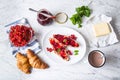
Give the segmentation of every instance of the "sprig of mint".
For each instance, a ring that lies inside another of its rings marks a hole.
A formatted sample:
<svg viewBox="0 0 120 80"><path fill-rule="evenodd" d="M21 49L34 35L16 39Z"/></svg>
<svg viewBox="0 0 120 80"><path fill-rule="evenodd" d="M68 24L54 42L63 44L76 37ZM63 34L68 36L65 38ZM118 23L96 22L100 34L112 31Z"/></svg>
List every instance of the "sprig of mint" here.
<svg viewBox="0 0 120 80"><path fill-rule="evenodd" d="M79 51L80 50L74 50L74 55L78 55Z"/></svg>
<svg viewBox="0 0 120 80"><path fill-rule="evenodd" d="M82 6L77 8L76 9L76 13L72 15L72 17L70 19L74 25L78 24L78 28L82 27L81 23L82 25L82 17L87 16L85 17L89 17L91 14L91 9L87 6Z"/></svg>

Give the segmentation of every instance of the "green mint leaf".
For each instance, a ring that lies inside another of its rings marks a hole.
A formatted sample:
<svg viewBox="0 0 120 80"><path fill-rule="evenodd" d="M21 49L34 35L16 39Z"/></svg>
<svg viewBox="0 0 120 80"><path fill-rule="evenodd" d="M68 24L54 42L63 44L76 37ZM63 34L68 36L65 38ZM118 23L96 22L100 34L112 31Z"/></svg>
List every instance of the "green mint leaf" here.
<svg viewBox="0 0 120 80"><path fill-rule="evenodd" d="M85 10L85 16L89 17L90 15L90 11L89 10Z"/></svg>
<svg viewBox="0 0 120 80"><path fill-rule="evenodd" d="M76 55L78 55L78 53L73 54Z"/></svg>
<svg viewBox="0 0 120 80"><path fill-rule="evenodd" d="M57 51L59 54L61 50L60 49L59 47L57 50Z"/></svg>
<svg viewBox="0 0 120 80"><path fill-rule="evenodd" d="M74 50L74 52L79 52L79 50Z"/></svg>
<svg viewBox="0 0 120 80"><path fill-rule="evenodd" d="M66 43L67 41L68 40L64 39L63 42Z"/></svg>
<svg viewBox="0 0 120 80"><path fill-rule="evenodd" d="M75 25L76 23L75 19L76 18L72 17L70 19L73 24Z"/></svg>
<svg viewBox="0 0 120 80"><path fill-rule="evenodd" d="M74 55L78 55L79 51L80 50L74 50Z"/></svg>
<svg viewBox="0 0 120 80"><path fill-rule="evenodd" d="M80 24L78 24L78 28L81 28L83 26Z"/></svg>
<svg viewBox="0 0 120 80"><path fill-rule="evenodd" d="M74 14L70 19L75 26L77 22L77 20L76 19L78 15L76 14Z"/></svg>
<svg viewBox="0 0 120 80"><path fill-rule="evenodd" d="M76 9L77 14L80 14L78 15L82 17L84 14L84 10L83 12L82 8L79 7L77 8Z"/></svg>
<svg viewBox="0 0 120 80"><path fill-rule="evenodd" d="M78 55L78 52L75 52L74 55Z"/></svg>

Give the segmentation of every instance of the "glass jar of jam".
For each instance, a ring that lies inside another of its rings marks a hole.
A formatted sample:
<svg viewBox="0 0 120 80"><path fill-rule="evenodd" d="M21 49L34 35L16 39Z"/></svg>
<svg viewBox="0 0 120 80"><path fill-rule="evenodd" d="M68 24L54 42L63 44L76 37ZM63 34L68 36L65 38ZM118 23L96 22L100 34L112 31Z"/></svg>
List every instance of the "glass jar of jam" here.
<svg viewBox="0 0 120 80"><path fill-rule="evenodd" d="M38 11L37 16L37 20L40 24L44 26L52 23L53 21L53 17L51 16L53 16L49 11L45 9L42 9Z"/></svg>
<svg viewBox="0 0 120 80"><path fill-rule="evenodd" d="M66 13L62 12L57 13L56 15L52 15L52 13L45 9L41 9L38 11L31 8L28 9L35 12L37 12L37 20L40 24L44 26L52 23L53 21L53 20L60 24L62 24L66 22L67 22L68 18L68 15Z"/></svg>

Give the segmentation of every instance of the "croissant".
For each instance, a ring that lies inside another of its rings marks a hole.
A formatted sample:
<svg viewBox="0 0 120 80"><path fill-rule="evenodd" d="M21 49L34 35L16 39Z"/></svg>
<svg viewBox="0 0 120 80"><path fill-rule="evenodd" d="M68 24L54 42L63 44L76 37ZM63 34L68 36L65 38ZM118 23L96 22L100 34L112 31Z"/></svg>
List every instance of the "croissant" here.
<svg viewBox="0 0 120 80"><path fill-rule="evenodd" d="M32 50L28 49L27 52L27 56L29 60L30 65L34 68L41 69L49 68L47 67L49 66L45 63L35 54L34 53Z"/></svg>
<svg viewBox="0 0 120 80"><path fill-rule="evenodd" d="M17 67L22 71L27 74L30 74L31 72L31 66L30 65L27 57L19 52L16 54L17 63Z"/></svg>

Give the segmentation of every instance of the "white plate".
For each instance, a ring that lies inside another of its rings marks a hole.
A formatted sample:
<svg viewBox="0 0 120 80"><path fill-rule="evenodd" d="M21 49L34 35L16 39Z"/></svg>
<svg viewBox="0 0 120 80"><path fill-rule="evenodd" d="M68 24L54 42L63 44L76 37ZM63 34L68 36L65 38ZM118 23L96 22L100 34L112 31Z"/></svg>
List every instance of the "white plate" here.
<svg viewBox="0 0 120 80"><path fill-rule="evenodd" d="M59 27L55 28L48 33L43 40L43 47L46 55L55 62L57 63L64 64L72 64L76 63L81 60L84 56L86 52L86 43L84 39L81 34L74 30L69 28L62 27ZM49 41L49 38L52 38L54 34L61 34L66 35L70 36L68 35L74 34L77 38L77 40L76 41L81 45L77 48L69 47L67 48L73 52L75 51L73 50L79 50L79 54L78 55L74 55L74 52L73 55L70 55L70 60L68 61L64 60L59 56L57 55L53 52L46 51L48 50L45 48L49 47L47 48L52 48L52 47Z"/></svg>

